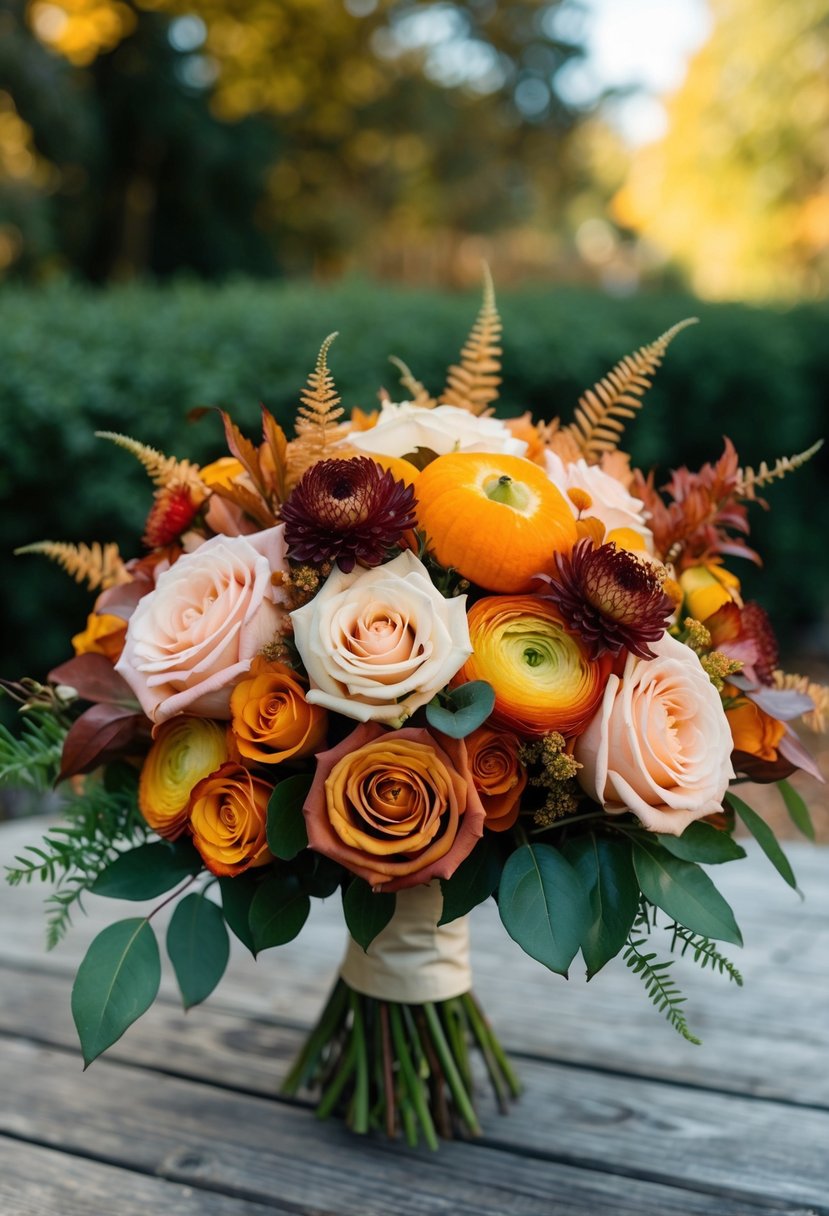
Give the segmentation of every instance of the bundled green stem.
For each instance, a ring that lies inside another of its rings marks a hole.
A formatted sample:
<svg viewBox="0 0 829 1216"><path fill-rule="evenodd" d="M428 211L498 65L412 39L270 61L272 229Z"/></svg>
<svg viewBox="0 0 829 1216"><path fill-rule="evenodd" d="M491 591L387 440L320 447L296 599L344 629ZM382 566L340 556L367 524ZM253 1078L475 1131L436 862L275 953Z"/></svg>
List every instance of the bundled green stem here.
<svg viewBox="0 0 829 1216"><path fill-rule="evenodd" d="M291 1097L304 1089L319 1095L317 1114L321 1119L337 1113L358 1133L378 1130L395 1139L401 1130L411 1147L422 1139L435 1150L440 1138L466 1138L482 1134L474 1106L471 1049L480 1053L500 1111L505 1114L508 1100L519 1096L521 1085L472 992L446 1001L409 1005L359 994L340 978L282 1087L282 1093Z"/></svg>

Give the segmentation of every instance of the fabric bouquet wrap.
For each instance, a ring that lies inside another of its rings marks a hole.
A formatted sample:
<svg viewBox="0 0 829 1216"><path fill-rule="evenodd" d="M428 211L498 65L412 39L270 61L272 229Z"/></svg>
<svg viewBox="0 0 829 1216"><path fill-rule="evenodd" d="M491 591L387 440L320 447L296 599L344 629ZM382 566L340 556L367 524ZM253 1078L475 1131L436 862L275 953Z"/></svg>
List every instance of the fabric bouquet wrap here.
<svg viewBox="0 0 829 1216"><path fill-rule="evenodd" d="M65 821L15 862L9 881L49 880L48 944L58 942L86 891L117 900L156 901L150 914L115 920L94 939L76 975L71 1004L86 1064L108 1048L155 1000L162 970L155 912L172 904L164 943L186 1008L205 1000L224 975L233 936L255 957L298 936L315 899L341 899L348 949L328 1000L282 1088L315 1096L320 1115L340 1114L356 1132L379 1131L436 1147L439 1138L479 1133L475 1089L490 1084L503 1111L520 1082L472 991L467 914L492 897L507 935L539 963L564 977L576 965L592 977L619 954L678 1033L695 1042L669 956L681 953L739 983L739 972L720 947L742 943L735 916L706 868L746 856L734 829L748 830L790 886L792 870L766 822L732 791L739 780L777 782L795 825L811 834L810 812L788 779L797 768L821 777L791 724L800 718L821 729L828 690L779 668L774 630L762 607L740 595L739 560L759 560L747 543L749 509L775 480L793 471L818 449L746 468L729 441L715 462L674 471L665 485L633 466L619 444L681 323L619 363L579 400L572 422L497 417L501 324L488 274L482 305L461 355L436 399L399 360L404 402L380 393L377 409L343 411L328 363L332 335L324 342L288 432L263 407L260 438L251 439L220 410L228 454L203 467L110 431L102 435L142 463L152 483L142 545L126 560L114 544L41 543L25 547L54 559L96 595L85 627L72 640L73 656L39 681L3 682L22 710L20 733L3 739L9 766L44 789L58 780Z"/></svg>

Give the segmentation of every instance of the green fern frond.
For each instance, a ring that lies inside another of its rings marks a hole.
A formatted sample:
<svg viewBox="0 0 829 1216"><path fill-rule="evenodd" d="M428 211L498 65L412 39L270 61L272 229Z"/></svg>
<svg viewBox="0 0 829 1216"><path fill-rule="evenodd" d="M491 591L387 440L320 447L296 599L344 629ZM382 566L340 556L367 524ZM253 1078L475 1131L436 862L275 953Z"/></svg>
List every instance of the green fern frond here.
<svg viewBox="0 0 829 1216"><path fill-rule="evenodd" d="M686 1000L669 972L674 965L673 960L655 963L656 953L643 954L640 948L645 944L646 938L635 940L629 938L623 956L625 963L643 982L647 993L653 1003L678 1033L687 1041L697 1045L702 1041L691 1032L681 1006Z"/></svg>
<svg viewBox="0 0 829 1216"><path fill-rule="evenodd" d="M62 750L66 729L52 715L36 716L30 715L23 717L20 736L16 736L0 724L0 785L30 788L44 793L50 789L59 771Z"/></svg>
<svg viewBox="0 0 829 1216"><path fill-rule="evenodd" d="M697 934L676 922L667 927L672 935L670 949L672 953L681 945L678 951L681 958L690 951L694 962L704 969L710 966L714 970L725 975L739 987L743 987L743 978L736 966L719 951L715 943L703 935Z"/></svg>

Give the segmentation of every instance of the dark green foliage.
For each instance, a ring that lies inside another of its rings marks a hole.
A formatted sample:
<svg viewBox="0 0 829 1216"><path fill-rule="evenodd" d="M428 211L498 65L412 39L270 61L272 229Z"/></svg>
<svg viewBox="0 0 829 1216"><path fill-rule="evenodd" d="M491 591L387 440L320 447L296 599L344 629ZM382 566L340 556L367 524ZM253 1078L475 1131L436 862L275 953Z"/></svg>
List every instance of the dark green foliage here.
<svg viewBox="0 0 829 1216"><path fill-rule="evenodd" d="M343 892L343 910L347 928L352 938L366 951L374 939L391 921L396 905L396 895L392 893L374 892L368 883L359 877L353 877Z"/></svg>
<svg viewBox="0 0 829 1216"><path fill-rule="evenodd" d="M698 1045L702 1042L690 1031L682 1006L687 1001L674 981L671 971L673 960L656 962L656 952L643 953L640 948L645 944L646 938L635 939L630 938L623 954L624 960L629 968L640 977L650 998L659 1011L665 1014L668 1021L681 1036L689 1042Z"/></svg>
<svg viewBox="0 0 829 1216"><path fill-rule="evenodd" d="M110 924L93 940L77 972L72 992L72 1013L81 1044L85 1067L121 1037L127 1028L142 1015L155 999L160 983L160 959L157 941L148 918L134 918Z"/></svg>
<svg viewBox="0 0 829 1216"><path fill-rule="evenodd" d="M229 958L230 942L221 909L200 891L186 896L176 906L169 924L166 941L168 954L173 965L185 1010L207 998L222 978Z"/></svg>
<svg viewBox="0 0 829 1216"><path fill-rule="evenodd" d="M0 394L0 562L5 612L0 676L40 675L70 654L70 635L82 627L92 597L43 557L11 557L12 548L37 540L118 540L126 557L141 550L138 543L152 489L137 461L93 436L96 429L121 430L170 453L202 460L225 453L217 414L188 425L187 414L194 406L225 405L251 434L257 427L260 400L289 425L323 336L335 328L342 332L331 365L346 407L373 408L379 385L402 398L388 354L400 355L433 393L440 390L478 308L477 295L455 296L352 282L333 286L267 285L240 281L221 288L182 282L168 288L127 286L100 293L63 284L38 292L11 287L1 291L0 362L4 370ZM801 450L826 431L825 397L829 374L829 345L823 340L829 311L825 304L776 313L734 305L703 306L688 296L647 295L619 302L583 289L538 288L498 298L505 325L502 411L569 418L580 394L618 360L683 317L698 314L701 322L674 343L628 436L634 458L644 466L697 465L721 452L721 435L729 433L747 465ZM829 590L819 514L803 506L819 499L828 459L825 448L815 461L766 492L774 510L751 509L754 538L767 563L762 573L734 561L748 595L760 597L783 636L803 638L802 627L818 621Z"/></svg>
<svg viewBox="0 0 829 1216"><path fill-rule="evenodd" d="M0 786L26 787L45 794L52 786L59 768L66 728L50 713L37 714L31 711L18 719L19 734L13 733L0 723Z"/></svg>
<svg viewBox="0 0 829 1216"><path fill-rule="evenodd" d="M499 882L503 865L501 849L493 833L485 831L483 837L476 845L468 857L459 865L450 878L440 880L443 899L443 910L438 924L447 924L467 913L492 895Z"/></svg>

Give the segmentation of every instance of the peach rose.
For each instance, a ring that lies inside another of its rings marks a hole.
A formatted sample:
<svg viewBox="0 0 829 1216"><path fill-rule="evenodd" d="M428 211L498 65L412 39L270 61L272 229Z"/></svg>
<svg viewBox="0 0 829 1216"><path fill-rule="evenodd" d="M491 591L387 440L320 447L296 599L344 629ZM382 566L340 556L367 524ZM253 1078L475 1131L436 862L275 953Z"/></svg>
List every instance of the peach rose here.
<svg viewBox="0 0 829 1216"><path fill-rule="evenodd" d="M273 859L267 845L266 828L268 803L274 787L252 775L247 769L233 762L227 762L196 785L191 794L189 812L193 841L209 871L220 876L234 876L250 868L266 864Z"/></svg>
<svg viewBox="0 0 829 1216"><path fill-rule="evenodd" d="M424 729L410 728L389 732L373 723L361 725L336 747L318 756L316 774L304 808L310 846L369 882L375 890L395 891L452 875L459 864L469 855L483 830L485 813L470 774L464 743Z"/></svg>
<svg viewBox="0 0 829 1216"><path fill-rule="evenodd" d="M467 736L465 740L472 779L481 799L486 815L485 828L494 831L506 831L514 825L519 815L521 796L527 784L527 772L518 758L520 741L517 735L483 726Z"/></svg>
<svg viewBox="0 0 829 1216"><path fill-rule="evenodd" d="M108 613L93 612L88 615L86 629L72 638L72 643L75 654L97 653L102 655L114 664L122 653L128 623L121 617Z"/></svg>
<svg viewBox="0 0 829 1216"><path fill-rule="evenodd" d="M359 721L375 720L398 726L446 685L471 652L464 596L446 600L433 584L424 565L407 550L387 564L370 569L357 568L346 574L336 566L317 595L307 604L291 613L295 643L311 682L307 700Z"/></svg>
<svg viewBox="0 0 829 1216"><path fill-rule="evenodd" d="M649 830L680 836L689 823L719 810L730 780L735 776L731 762L731 734L720 697L692 650L667 634L651 646L657 657L647 661L629 655L621 677L610 675L600 709L575 743L574 756L582 766L577 777L584 790L612 815L632 811Z"/></svg>
<svg viewBox="0 0 829 1216"><path fill-rule="evenodd" d="M249 670L254 656L285 629L288 617L279 602L283 595L271 577L286 570L282 525L245 537L215 537L184 556L158 577L155 588L140 600L129 622L124 650L116 668L133 690L147 716L158 724L183 712L199 716L230 718L230 690Z"/></svg>
<svg viewBox="0 0 829 1216"><path fill-rule="evenodd" d="M139 808L148 825L162 837L175 840L186 828L191 791L197 783L220 767L228 757L225 729L216 722L203 718L181 716L159 727L141 771L138 795Z"/></svg>
<svg viewBox="0 0 829 1216"><path fill-rule="evenodd" d="M284 664L256 658L248 676L238 683L231 694L232 731L241 757L265 764L276 764L291 758L299 758L313 753L324 740L327 722L325 711L307 702L303 686L297 674Z"/></svg>

